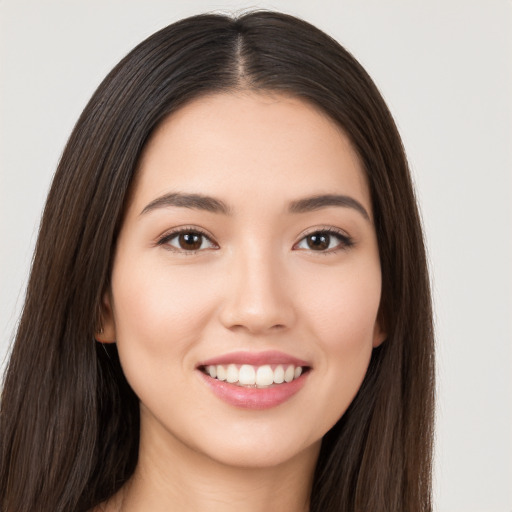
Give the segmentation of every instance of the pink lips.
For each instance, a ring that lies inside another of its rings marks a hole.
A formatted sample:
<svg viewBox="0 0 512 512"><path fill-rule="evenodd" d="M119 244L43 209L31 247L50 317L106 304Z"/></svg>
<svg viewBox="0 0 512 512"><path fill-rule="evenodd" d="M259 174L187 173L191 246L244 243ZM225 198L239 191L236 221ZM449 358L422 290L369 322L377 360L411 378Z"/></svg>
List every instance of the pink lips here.
<svg viewBox="0 0 512 512"><path fill-rule="evenodd" d="M266 364L290 364L303 367L310 366L308 362L291 356L278 351L252 352L244 352L240 351L227 354L204 361L198 364L198 367L211 365L234 364L249 364L255 366L260 366Z"/></svg>
<svg viewBox="0 0 512 512"><path fill-rule="evenodd" d="M256 410L268 409L280 405L295 395L305 385L309 372L304 373L298 378L288 383L275 384L267 388L258 388L244 387L218 380L213 378L201 371L203 367L212 365L245 364L256 366L281 364L305 367L311 367L307 362L277 351L269 351L265 352L237 352L206 360L197 365L198 373L216 396L230 405L240 408Z"/></svg>

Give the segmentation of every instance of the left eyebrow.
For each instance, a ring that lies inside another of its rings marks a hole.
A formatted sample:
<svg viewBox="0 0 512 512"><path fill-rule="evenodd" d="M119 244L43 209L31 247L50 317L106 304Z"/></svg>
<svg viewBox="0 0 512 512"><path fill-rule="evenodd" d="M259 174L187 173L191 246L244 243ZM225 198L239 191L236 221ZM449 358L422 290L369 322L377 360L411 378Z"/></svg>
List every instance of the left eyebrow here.
<svg viewBox="0 0 512 512"><path fill-rule="evenodd" d="M352 208L361 214L366 220L370 221L370 217L367 211L359 201L349 196L343 195L327 194L325 195L317 195L313 196L291 202L289 208L290 213L305 213L332 206Z"/></svg>
<svg viewBox="0 0 512 512"><path fill-rule="evenodd" d="M200 194L170 193L157 198L148 204L142 211L140 215L147 213L158 208L173 207L180 207L192 209L202 210L214 213L229 215L230 211L229 207L222 201L218 199Z"/></svg>

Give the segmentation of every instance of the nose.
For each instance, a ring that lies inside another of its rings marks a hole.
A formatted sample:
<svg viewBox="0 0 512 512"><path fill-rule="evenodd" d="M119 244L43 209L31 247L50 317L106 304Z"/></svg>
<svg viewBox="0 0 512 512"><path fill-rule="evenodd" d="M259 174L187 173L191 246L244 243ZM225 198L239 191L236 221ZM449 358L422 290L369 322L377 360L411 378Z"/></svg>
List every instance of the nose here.
<svg viewBox="0 0 512 512"><path fill-rule="evenodd" d="M266 334L287 329L291 327L295 320L295 311L287 274L283 268L283 263L278 256L269 251L265 255L264 251L248 250L235 255L225 286L225 299L221 308L220 315L221 322L227 329L245 331L252 334Z"/></svg>

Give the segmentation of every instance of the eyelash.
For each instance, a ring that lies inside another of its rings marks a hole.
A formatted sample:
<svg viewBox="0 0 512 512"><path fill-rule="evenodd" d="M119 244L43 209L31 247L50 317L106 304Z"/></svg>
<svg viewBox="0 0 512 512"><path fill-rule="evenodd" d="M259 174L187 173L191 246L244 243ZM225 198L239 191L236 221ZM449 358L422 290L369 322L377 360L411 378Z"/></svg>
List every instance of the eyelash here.
<svg viewBox="0 0 512 512"><path fill-rule="evenodd" d="M298 242L292 247L296 250L307 250L321 254L334 254L341 250L346 250L354 245L353 239L340 230L330 227L317 228L308 233L304 234ZM157 242L157 246L167 246L168 250L187 255L193 255L206 249L194 249L190 250L174 247L168 243L181 235L194 235L205 238L208 242L214 246L208 249L218 249L219 247L207 233L195 227L182 227L165 234ZM297 249L298 245L313 235L323 235L329 237L334 237L338 239L339 243L335 248L325 250L303 249Z"/></svg>
<svg viewBox="0 0 512 512"><path fill-rule="evenodd" d="M157 241L157 245L162 246L167 245L168 250L169 250L187 255L192 255L205 249L188 250L171 246L169 242L175 238L179 237L181 235L197 235L204 238L210 242L215 247L213 248L218 248L218 246L214 241L213 243L212 237L202 230L195 227L182 227L174 230L164 235Z"/></svg>
<svg viewBox="0 0 512 512"><path fill-rule="evenodd" d="M315 252L319 254L325 255L330 254L334 254L341 250L346 250L354 246L354 240L348 235L342 231L332 227L325 227L321 228L316 228L308 233L304 234L297 244L293 245L295 247L308 238L314 235L326 235L329 237L334 237L338 239L339 243L336 247L330 249L324 250L320 250L316 251L312 249L308 249L312 252ZM309 250L307 249L296 249L299 250Z"/></svg>

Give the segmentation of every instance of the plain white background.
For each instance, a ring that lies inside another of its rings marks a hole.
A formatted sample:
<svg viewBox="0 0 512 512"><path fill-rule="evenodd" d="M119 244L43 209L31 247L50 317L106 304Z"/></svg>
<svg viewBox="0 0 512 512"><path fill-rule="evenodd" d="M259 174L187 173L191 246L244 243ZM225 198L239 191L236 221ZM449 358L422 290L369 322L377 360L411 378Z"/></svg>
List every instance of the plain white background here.
<svg viewBox="0 0 512 512"><path fill-rule="evenodd" d="M438 346L438 403L435 478L436 511L441 512L512 512L512 501L512 148L512 2L508 0L431 0L427 2L391 0L306 0L248 3L237 1L190 0L184 3L165 0L0 0L0 360L5 359L21 307L41 210L58 158L77 117L102 78L133 46L154 31L182 17L204 11L262 7L278 9L303 17L334 36L362 62L378 85L398 122L410 160L424 220L432 272Z"/></svg>

